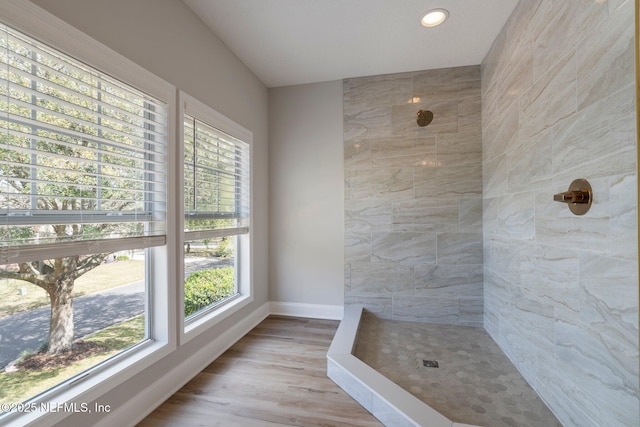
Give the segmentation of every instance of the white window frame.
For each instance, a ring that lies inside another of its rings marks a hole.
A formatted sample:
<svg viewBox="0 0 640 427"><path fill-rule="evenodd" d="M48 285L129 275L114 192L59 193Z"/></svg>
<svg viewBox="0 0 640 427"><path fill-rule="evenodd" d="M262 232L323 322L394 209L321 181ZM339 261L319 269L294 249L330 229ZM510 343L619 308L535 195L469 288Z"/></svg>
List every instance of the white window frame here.
<svg viewBox="0 0 640 427"><path fill-rule="evenodd" d="M178 302L180 341L181 345L196 337L249 304L253 301L253 283L252 252L253 244L252 240L253 220L252 202L253 194L253 161L252 157L253 145L253 136L252 132L181 90L178 95L178 103L179 107L177 125L180 156L176 156L177 178L178 188L184 189L184 147L182 142L184 138L184 117L185 113L249 145L249 193L249 233L237 235L236 258L237 295L207 309L185 322L184 308L184 194L180 190L176 207L178 211L176 215L178 224L179 236L178 249L179 261L177 266L178 274Z"/></svg>
<svg viewBox="0 0 640 427"><path fill-rule="evenodd" d="M176 277L178 235L174 210L167 210L167 234L165 246L153 248L153 258L148 273L152 282L148 303L149 331L151 339L129 351L124 352L110 361L90 369L83 374L52 389L37 397L34 402L47 402L51 405L77 403L90 403L149 367L177 348ZM0 5L0 21L62 52L166 103L167 107L167 158L177 158L175 134L176 100L175 87L27 0L1 0ZM37 426L47 426L60 422L72 412L35 412L15 412L2 417L3 425L16 426L28 425ZM171 177L177 176L175 162L168 161L166 173L169 178L167 189L167 206L176 206L177 187L171 184Z"/></svg>

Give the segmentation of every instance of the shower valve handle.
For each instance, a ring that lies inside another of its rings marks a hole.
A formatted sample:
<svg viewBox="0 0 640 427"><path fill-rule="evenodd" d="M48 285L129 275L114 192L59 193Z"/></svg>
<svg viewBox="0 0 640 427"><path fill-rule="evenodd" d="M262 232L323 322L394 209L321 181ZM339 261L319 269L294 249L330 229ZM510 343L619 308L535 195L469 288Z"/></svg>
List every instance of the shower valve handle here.
<svg viewBox="0 0 640 427"><path fill-rule="evenodd" d="M580 203L582 204L589 203L590 197L590 192L583 190L577 191L568 191L554 195L554 201L569 203Z"/></svg>
<svg viewBox="0 0 640 427"><path fill-rule="evenodd" d="M593 201L593 195L592 188L588 181L581 179L576 179L569 186L568 191L556 194L552 197L554 201L562 202L567 204L572 213L576 215L583 215L588 212Z"/></svg>

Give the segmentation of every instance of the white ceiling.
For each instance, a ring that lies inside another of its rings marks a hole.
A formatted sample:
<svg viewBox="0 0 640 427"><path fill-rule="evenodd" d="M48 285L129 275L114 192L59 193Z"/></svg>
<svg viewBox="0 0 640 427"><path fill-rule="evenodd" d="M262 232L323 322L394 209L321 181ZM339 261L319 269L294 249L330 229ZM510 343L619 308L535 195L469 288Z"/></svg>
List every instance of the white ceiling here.
<svg viewBox="0 0 640 427"><path fill-rule="evenodd" d="M183 0L266 86L273 87L336 80L344 78L480 64L518 0ZM449 19L439 27L428 29L420 25L421 14L433 8L446 8L450 13Z"/></svg>

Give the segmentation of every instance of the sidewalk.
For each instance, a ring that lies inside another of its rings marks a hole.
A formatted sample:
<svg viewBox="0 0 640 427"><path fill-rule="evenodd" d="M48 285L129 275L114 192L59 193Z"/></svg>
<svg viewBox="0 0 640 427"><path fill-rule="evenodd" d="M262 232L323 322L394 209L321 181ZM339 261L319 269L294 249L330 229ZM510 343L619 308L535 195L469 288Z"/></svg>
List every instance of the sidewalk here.
<svg viewBox="0 0 640 427"><path fill-rule="evenodd" d="M88 295L74 298L74 338L77 339L133 317L144 312L145 305L144 288L144 281L140 281ZM50 307L48 306L16 314L0 319L0 369L4 368L7 364L14 360L25 350L37 351L48 336L50 316Z"/></svg>

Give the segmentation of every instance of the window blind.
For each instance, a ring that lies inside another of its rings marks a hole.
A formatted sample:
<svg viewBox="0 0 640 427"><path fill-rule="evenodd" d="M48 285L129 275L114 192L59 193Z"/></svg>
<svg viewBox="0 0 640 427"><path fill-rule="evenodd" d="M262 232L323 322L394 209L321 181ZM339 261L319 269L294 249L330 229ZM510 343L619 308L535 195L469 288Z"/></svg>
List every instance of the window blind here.
<svg viewBox="0 0 640 427"><path fill-rule="evenodd" d="M167 107L165 103L112 78L11 28L0 25L0 245L24 245L159 236L165 236L166 202L166 151ZM161 244L164 240L147 240L144 245Z"/></svg>
<svg viewBox="0 0 640 427"><path fill-rule="evenodd" d="M249 144L223 132L185 113L184 126L184 193L185 231L191 233L188 237L193 239L247 233L249 224Z"/></svg>

